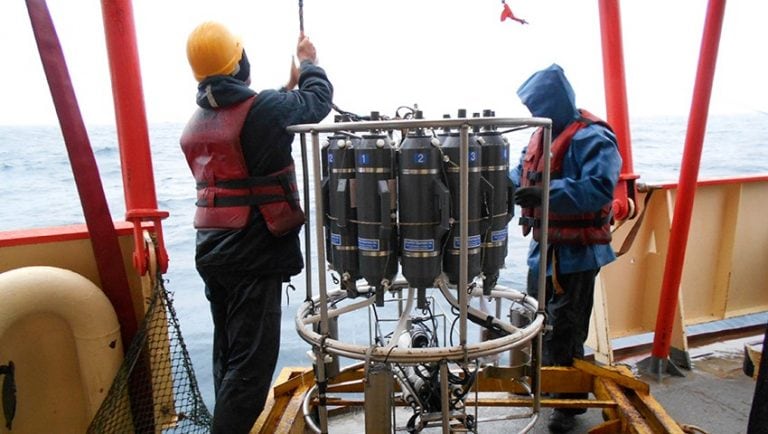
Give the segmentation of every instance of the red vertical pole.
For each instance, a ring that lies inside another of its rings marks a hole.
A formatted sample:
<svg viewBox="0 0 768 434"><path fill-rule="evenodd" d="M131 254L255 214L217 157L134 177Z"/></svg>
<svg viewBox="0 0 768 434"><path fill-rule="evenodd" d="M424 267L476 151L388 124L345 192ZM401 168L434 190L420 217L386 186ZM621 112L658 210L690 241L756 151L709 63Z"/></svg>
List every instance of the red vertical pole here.
<svg viewBox="0 0 768 434"><path fill-rule="evenodd" d="M621 176L614 195L614 215L617 220L622 220L633 217L628 201L634 201L634 182L639 176L633 173L633 165L625 75L620 10L618 0L599 0L599 4L604 81L607 113L607 120L612 127L616 135L622 160Z"/></svg>
<svg viewBox="0 0 768 434"><path fill-rule="evenodd" d="M168 259L163 240L161 220L168 216L167 212L157 210L157 206L141 77L132 6L130 0L102 0L102 10L112 83L118 138L120 150L126 206L126 219L134 224L134 267L143 275L147 269L147 259L141 227L141 221L153 221L157 240L157 248L158 260L161 272L166 272Z"/></svg>
<svg viewBox="0 0 768 434"><path fill-rule="evenodd" d="M133 223L134 250L133 255L133 267L143 276L149 269L149 257L144 240L142 226L143 221L153 221L156 241L157 264L160 272L166 272L168 259L163 240L161 219L167 217L169 213L157 209L150 149L132 7L130 0L102 0L102 10L112 86L126 205L126 219ZM140 353L129 376L129 390L133 422L136 432L154 432L156 428L153 409L155 404L151 393L146 393L152 388L151 362L146 346Z"/></svg>
<svg viewBox="0 0 768 434"><path fill-rule="evenodd" d="M670 354L671 336L677 307L682 270L689 231L704 135L706 128L710 100L725 7L725 0L710 0L707 9L691 109L688 124L680 176L671 229L669 245L662 285L651 357L666 360Z"/></svg>
<svg viewBox="0 0 768 434"><path fill-rule="evenodd" d="M27 6L33 31L52 98L68 153L88 230L102 289L114 307L121 326L121 335L125 346L129 345L137 331L137 320L130 294L130 289L123 262L118 239L105 197L96 162L81 114L59 39L51 16L45 0L26 0Z"/></svg>

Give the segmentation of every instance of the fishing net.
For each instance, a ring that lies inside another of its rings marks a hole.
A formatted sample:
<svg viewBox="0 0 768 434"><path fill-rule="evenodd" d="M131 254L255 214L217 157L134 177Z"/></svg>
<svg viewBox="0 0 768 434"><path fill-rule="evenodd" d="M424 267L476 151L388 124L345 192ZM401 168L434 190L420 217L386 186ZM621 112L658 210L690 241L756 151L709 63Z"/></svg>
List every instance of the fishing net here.
<svg viewBox="0 0 768 434"><path fill-rule="evenodd" d="M172 296L164 287L161 276L158 276L143 322L129 348L109 392L90 425L87 433L209 433L211 423L211 415L202 399L189 355L182 336L179 323L172 302Z"/></svg>

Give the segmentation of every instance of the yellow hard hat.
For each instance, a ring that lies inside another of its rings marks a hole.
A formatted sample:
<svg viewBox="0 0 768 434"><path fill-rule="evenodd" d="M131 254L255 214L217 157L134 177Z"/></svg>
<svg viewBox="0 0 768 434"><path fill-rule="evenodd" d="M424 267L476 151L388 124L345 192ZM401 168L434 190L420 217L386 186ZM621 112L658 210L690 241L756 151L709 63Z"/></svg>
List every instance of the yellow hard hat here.
<svg viewBox="0 0 768 434"><path fill-rule="evenodd" d="M187 40L187 58L197 81L201 81L210 75L229 75L234 72L243 53L243 49L240 39L236 37L223 25L217 22L209 21L201 24L194 29Z"/></svg>

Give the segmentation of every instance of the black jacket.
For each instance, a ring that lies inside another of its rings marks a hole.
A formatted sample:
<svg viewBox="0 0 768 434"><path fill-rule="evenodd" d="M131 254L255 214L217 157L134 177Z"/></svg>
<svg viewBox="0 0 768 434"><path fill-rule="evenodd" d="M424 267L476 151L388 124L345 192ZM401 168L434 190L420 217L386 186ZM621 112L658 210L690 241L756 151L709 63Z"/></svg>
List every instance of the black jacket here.
<svg viewBox="0 0 768 434"><path fill-rule="evenodd" d="M328 115L332 106L333 88L323 69L308 62L302 62L298 90L265 90L259 93L248 114L240 136L244 156L251 176L262 176L279 170L294 162L291 153L294 135L287 132L285 128L291 125L320 122ZM196 265L200 268L255 272L267 274L280 274L285 278L299 273L303 268L303 258L298 237L299 231L277 238L270 233L258 209L254 207L247 227L237 230L199 230L197 234ZM199 83L197 98L197 104L202 108L213 109L239 103L256 93L243 82L230 76L212 76ZM302 204L306 211L307 204Z"/></svg>

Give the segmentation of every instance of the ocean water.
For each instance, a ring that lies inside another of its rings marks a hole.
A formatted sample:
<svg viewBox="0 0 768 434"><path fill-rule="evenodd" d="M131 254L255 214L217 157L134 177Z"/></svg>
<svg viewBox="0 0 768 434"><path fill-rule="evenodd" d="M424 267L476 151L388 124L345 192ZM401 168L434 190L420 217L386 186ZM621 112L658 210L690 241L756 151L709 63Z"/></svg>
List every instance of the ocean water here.
<svg viewBox="0 0 768 434"><path fill-rule="evenodd" d="M170 211L170 217L163 221L166 244L170 259L169 269L165 276L166 286L174 295L175 306L205 401L212 409L213 397L210 355L212 328L208 304L203 294L203 285L194 267L194 230L191 223L194 210L194 184L178 144L183 125L174 123L150 124L150 142L159 209ZM0 231L13 229L56 226L83 222L82 211L67 154L58 126L0 126ZM699 179L747 175L768 174L768 114L756 112L744 115L713 116L709 121L703 148ZM633 171L640 176L639 182L651 184L678 181L685 138L686 117L632 118ZM124 220L125 209L119 151L114 126L89 126L88 132L111 213L116 220ZM310 348L295 332L296 312L306 294L305 275L301 274L293 279L294 291L287 291L283 297L283 337L278 369L285 366L307 366L310 362L306 353ZM520 234L513 222L510 226L509 253L499 283L517 289L523 288L527 242ZM511 156L516 156L526 143L529 132L510 133ZM301 159L298 139L294 148L295 158L299 167ZM314 209L313 198L308 209Z"/></svg>

